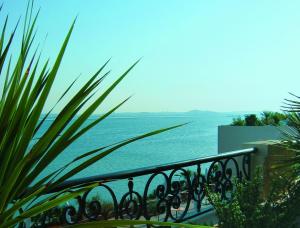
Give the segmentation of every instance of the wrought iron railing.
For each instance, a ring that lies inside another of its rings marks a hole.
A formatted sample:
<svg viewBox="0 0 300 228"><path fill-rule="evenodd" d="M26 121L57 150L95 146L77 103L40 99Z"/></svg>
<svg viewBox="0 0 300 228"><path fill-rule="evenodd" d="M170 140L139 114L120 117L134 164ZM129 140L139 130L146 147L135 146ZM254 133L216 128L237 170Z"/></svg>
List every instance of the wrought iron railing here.
<svg viewBox="0 0 300 228"><path fill-rule="evenodd" d="M206 186L210 186L213 191L221 193L224 199L230 198L233 190L233 183L234 179L240 180L244 178L249 179L250 175L250 162L251 154L255 152L255 148L245 149L197 159L124 171L71 180L67 181L53 189L49 194L57 192L73 187L85 185L96 182L100 185L62 206L54 209L35 218L30 221L37 226L43 226L56 223L65 224L74 224L82 221L95 220L120 219L132 219L153 220L181 222L195 217L212 210L207 198L206 190Z"/></svg>

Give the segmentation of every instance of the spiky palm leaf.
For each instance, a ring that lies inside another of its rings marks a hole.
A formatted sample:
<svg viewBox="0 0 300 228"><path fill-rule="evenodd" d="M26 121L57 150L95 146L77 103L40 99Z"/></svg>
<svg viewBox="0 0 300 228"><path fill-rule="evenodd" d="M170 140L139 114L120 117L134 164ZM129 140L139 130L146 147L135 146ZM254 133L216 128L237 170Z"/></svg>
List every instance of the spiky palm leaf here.
<svg viewBox="0 0 300 228"><path fill-rule="evenodd" d="M300 166L300 97L294 94L290 93L290 95L294 97L291 99L285 99L284 105L283 108L288 114L288 125L286 129L282 128L282 132L285 137L283 144L295 152L295 156L287 161L285 163L290 166Z"/></svg>
<svg viewBox="0 0 300 228"><path fill-rule="evenodd" d="M48 129L31 145L38 131L54 107L42 118L42 112L48 98L74 27L75 20L72 24L52 67L47 62L40 64L40 56L37 57L37 51L29 58L35 36L35 27L38 15L33 13L33 3L28 2L20 51L16 63L12 63L8 55L18 27L18 23L8 39L6 35L7 17L4 23L0 37L0 70L3 83L0 101L0 218L0 227L11 227L27 218L32 217L75 197L97 185L91 184L75 189L71 192L66 190L64 194L59 193L57 198L52 197L38 201L36 199L50 191L54 187L121 147L141 139L181 126L180 125L154 131L108 146L100 147L92 151L87 151L72 160L72 161L41 179L36 178L71 144L94 126L102 121L127 101L128 98L89 124L83 127L85 122L101 104L113 90L135 66L139 61L135 63L98 97L95 92L101 82L109 72L103 72L108 61L98 70L64 106ZM77 166L61 175L64 170L75 162L80 162ZM73 85L75 80L64 92L57 102L61 101ZM96 98L91 104L87 105L92 96ZM27 206L25 211L23 206ZM41 71L38 70L41 65Z"/></svg>

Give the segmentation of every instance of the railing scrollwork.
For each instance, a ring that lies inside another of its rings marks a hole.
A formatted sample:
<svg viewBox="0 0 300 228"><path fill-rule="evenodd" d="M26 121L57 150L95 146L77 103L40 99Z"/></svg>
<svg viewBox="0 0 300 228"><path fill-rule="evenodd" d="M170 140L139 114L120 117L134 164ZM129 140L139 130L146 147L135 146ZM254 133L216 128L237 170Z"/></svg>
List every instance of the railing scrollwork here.
<svg viewBox="0 0 300 228"><path fill-rule="evenodd" d="M129 219L134 220L139 219L180 222L204 213L212 209L208 202L206 187L210 187L210 191L219 192L223 198L229 200L233 192L233 182L244 178L248 179L251 177L250 170L250 162L251 154L255 152L254 148L241 150L193 160L140 169L97 176L88 179L90 183L99 182L98 186L55 210L60 213L57 218L62 225L74 224L83 221L96 220L119 219ZM32 219L31 227L42 227L54 221L51 214L44 213L37 218ZM54 189L49 195L70 187L74 183L74 188L80 184L84 184L87 179L83 178L75 181L68 181ZM114 189L113 184L119 180L127 180L127 189L124 193L120 193L120 189ZM144 181L144 186L142 189L135 184L135 179L138 177ZM110 196L104 199L96 196L100 195L100 190L105 192Z"/></svg>

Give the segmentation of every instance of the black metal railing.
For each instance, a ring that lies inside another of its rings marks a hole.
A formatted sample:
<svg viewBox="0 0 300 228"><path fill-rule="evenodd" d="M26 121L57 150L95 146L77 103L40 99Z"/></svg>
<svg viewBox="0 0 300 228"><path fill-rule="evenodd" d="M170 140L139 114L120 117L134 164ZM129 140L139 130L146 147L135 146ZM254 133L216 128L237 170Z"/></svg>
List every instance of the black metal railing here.
<svg viewBox="0 0 300 228"><path fill-rule="evenodd" d="M207 185L215 192L219 192L224 199L230 199L233 189L233 179L250 179L250 162L251 154L255 152L255 148L246 149L224 153L214 156L209 156L197 159L185 161L118 172L77 179L66 181L49 192L50 194L71 188L75 188L97 182L99 186L85 193L81 196L67 203L44 214L32 219L32 223L36 226L43 226L56 223L65 224L74 224L82 221L95 220L120 219L134 219L167 221L180 222L190 219L212 210L212 206L210 206L205 189Z"/></svg>

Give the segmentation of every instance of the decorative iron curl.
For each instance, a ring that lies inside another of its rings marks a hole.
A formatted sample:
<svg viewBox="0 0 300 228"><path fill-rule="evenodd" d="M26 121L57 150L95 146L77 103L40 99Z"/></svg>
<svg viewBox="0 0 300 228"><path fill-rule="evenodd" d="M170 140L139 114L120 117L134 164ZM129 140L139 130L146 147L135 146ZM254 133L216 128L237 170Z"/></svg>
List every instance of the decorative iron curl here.
<svg viewBox="0 0 300 228"><path fill-rule="evenodd" d="M141 195L137 192L133 190L133 179L131 178L129 178L128 186L129 190L122 198L119 205L119 214L120 218L124 219L124 216L128 216L130 218L128 219L134 220L132 219L138 220L140 217L142 213L142 199ZM130 197L129 198L129 199L126 198Z"/></svg>
<svg viewBox="0 0 300 228"><path fill-rule="evenodd" d="M221 194L222 198L224 197L224 184L223 184L225 169L224 163L220 160L216 160L218 161L214 161L210 166L207 175L207 184L213 191Z"/></svg>
<svg viewBox="0 0 300 228"><path fill-rule="evenodd" d="M168 180L169 191L168 198L168 207L170 218L176 222L178 222L182 220L185 216L186 215L189 208L192 197L192 191L193 193L189 172L186 170L182 168L177 168L179 169L174 169L170 174ZM180 209L180 207L183 203L182 196L183 193L187 195L187 200L186 198L185 206L182 212L179 216L179 218L177 218L177 211L175 217L172 212L172 208L176 210ZM181 171L185 179L183 182L179 181L172 181L173 178L176 172L179 172L177 171ZM184 187L183 183L187 184Z"/></svg>
<svg viewBox="0 0 300 228"><path fill-rule="evenodd" d="M224 173L224 180L223 184L224 190L223 188L224 195L224 199L229 200L231 199L233 191L233 173L233 169L235 169L236 176L235 176L238 180L239 178L240 172L238 164L235 158L229 158L225 160L224 167L225 172ZM231 160L233 165L233 166L228 167ZM228 196L227 194L229 193L230 195Z"/></svg>
<svg viewBox="0 0 300 228"><path fill-rule="evenodd" d="M193 178L192 183L192 193L193 199L197 204L197 211L199 212L201 209L202 204L202 200L204 199L206 193L205 190L206 180L205 176L201 174L201 166L199 163L197 166L197 170L196 174Z"/></svg>
<svg viewBox="0 0 300 228"><path fill-rule="evenodd" d="M71 200L76 200L78 204L78 209L76 209L73 205L69 205L62 208L62 209L58 207L52 208L58 210L55 212L51 209L47 211L45 211L36 217L30 218L33 219L37 218L37 220L31 223L31 227L44 227L57 225L61 224L65 224L70 225L78 223L82 218L82 199L80 195L76 197ZM67 190L69 191L64 191L57 194L51 197L51 199L54 199L61 195L62 195L68 192L70 193L74 192L71 190ZM57 214L56 220L53 220L53 213Z"/></svg>
<svg viewBox="0 0 300 228"><path fill-rule="evenodd" d="M72 225L77 223L81 220L82 216L82 200L81 196L77 196L75 199L77 200L79 207L78 211L73 205L69 205L63 208L61 216L61 220L65 223L69 225ZM68 217L69 215L70 219L68 219Z"/></svg>
<svg viewBox="0 0 300 228"><path fill-rule="evenodd" d="M118 217L118 204L117 199L112 189L106 185L99 183L99 186L95 187L95 188L84 193L84 194L82 198L82 211L85 217L90 220L95 220L99 218L100 217L102 217L102 219L108 219L108 217L103 210L102 205L100 200L95 199L89 202L87 201L88 197L88 196L92 191L93 190L99 187L104 188L110 195L112 199L113 203L113 208L114 218L117 219Z"/></svg>
<svg viewBox="0 0 300 228"><path fill-rule="evenodd" d="M148 195L150 186L153 180L158 176L162 176L164 179L165 185L161 184L156 187L155 192L155 197L157 200L155 207L156 211L152 213L165 214L163 221L167 221L169 216L167 212L168 205L168 201L167 198L169 190L168 183L168 176L163 172L158 172L151 175L146 184L145 187L143 195L143 211L144 217L148 220L152 219L150 218L153 216L149 214L149 208L151 201L149 204L149 197Z"/></svg>

